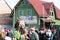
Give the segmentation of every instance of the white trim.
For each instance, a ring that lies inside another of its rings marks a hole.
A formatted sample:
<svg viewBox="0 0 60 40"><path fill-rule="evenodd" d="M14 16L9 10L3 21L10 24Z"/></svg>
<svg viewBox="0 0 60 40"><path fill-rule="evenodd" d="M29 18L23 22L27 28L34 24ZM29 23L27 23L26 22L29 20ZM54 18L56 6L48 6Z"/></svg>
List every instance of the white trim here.
<svg viewBox="0 0 60 40"><path fill-rule="evenodd" d="M45 18L43 22L43 27L45 27ZM44 17L44 4L43 6L43 19Z"/></svg>

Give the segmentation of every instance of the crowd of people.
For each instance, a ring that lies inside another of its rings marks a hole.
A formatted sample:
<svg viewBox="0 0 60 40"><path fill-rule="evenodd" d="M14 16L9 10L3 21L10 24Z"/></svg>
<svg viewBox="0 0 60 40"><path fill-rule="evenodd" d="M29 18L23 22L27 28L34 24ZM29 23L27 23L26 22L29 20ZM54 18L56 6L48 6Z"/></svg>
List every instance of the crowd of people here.
<svg viewBox="0 0 60 40"><path fill-rule="evenodd" d="M57 40L57 38L55 36L57 32L57 30L56 29L50 30L52 29L48 28L43 27L38 29L33 25L30 29L29 27L25 27L25 25L23 21L19 20L18 20L15 25L15 29L13 33L12 30L7 29L5 28L3 29L1 25L0 28L0 40Z"/></svg>
<svg viewBox="0 0 60 40"><path fill-rule="evenodd" d="M35 26L32 26L30 29L29 27L25 27L24 21L23 21L21 19L17 21L16 25L15 25L16 30L14 34L15 36L14 37L17 38L17 40L57 40L57 37L54 36L56 35L57 31L56 29L51 30L50 28L41 27L43 28L37 29ZM17 26L19 26L17 27ZM17 34L17 33L19 33ZM15 34L16 34L16 35ZM18 35L18 36L17 36Z"/></svg>

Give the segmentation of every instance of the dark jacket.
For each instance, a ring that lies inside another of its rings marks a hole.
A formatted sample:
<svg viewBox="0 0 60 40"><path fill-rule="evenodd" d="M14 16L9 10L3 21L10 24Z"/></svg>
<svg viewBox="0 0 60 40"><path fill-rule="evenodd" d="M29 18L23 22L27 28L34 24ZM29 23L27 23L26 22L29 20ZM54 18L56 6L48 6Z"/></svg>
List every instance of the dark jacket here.
<svg viewBox="0 0 60 40"><path fill-rule="evenodd" d="M30 36L30 40L39 40L39 37L37 33L35 32L33 32L33 33L28 36Z"/></svg>
<svg viewBox="0 0 60 40"><path fill-rule="evenodd" d="M0 37L0 40L6 40L4 38Z"/></svg>

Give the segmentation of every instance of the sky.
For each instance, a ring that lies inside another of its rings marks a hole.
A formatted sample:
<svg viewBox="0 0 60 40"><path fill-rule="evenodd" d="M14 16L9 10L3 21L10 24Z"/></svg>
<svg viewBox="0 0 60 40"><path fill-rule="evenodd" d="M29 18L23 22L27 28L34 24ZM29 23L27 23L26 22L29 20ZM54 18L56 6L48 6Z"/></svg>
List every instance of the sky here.
<svg viewBox="0 0 60 40"><path fill-rule="evenodd" d="M60 0L42 0L48 2L53 2L55 6L59 9L60 9Z"/></svg>
<svg viewBox="0 0 60 40"><path fill-rule="evenodd" d="M6 1L11 8L12 10L16 4L17 4L19 0L6 0ZM48 2L53 2L56 7L60 9L60 0L42 0Z"/></svg>
<svg viewBox="0 0 60 40"><path fill-rule="evenodd" d="M20 0L18 0L5 0L11 8L12 10L15 6L19 1Z"/></svg>

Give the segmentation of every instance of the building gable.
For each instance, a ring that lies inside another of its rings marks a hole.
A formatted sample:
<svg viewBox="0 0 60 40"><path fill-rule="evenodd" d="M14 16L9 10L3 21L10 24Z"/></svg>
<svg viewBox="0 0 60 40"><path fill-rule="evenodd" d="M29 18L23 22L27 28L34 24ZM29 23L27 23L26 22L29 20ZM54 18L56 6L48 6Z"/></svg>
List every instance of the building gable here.
<svg viewBox="0 0 60 40"><path fill-rule="evenodd" d="M27 0L23 0L19 5L20 6L17 6L16 10L18 14L22 16L26 16L30 15L30 16L34 15L34 12L36 16L37 14L33 7ZM22 14L19 14L20 13Z"/></svg>
<svg viewBox="0 0 60 40"><path fill-rule="evenodd" d="M18 5L15 11L15 23L17 18L18 17L23 16L27 17L31 16L35 16L35 18L36 16L37 23L36 24L32 24L37 26L38 25L40 25L38 23L40 22L38 22L39 20L37 20L38 19L40 18L39 17L37 13L34 9L32 5L26 0L22 0L24 1L20 2L19 7Z"/></svg>
<svg viewBox="0 0 60 40"><path fill-rule="evenodd" d="M46 2L44 3L43 4L45 9L48 14L50 14L50 8L52 7L53 3L52 2L48 3L50 2Z"/></svg>
<svg viewBox="0 0 60 40"><path fill-rule="evenodd" d="M4 13L9 14L11 13L11 10L6 3L5 0L0 0L0 14L6 14Z"/></svg>

